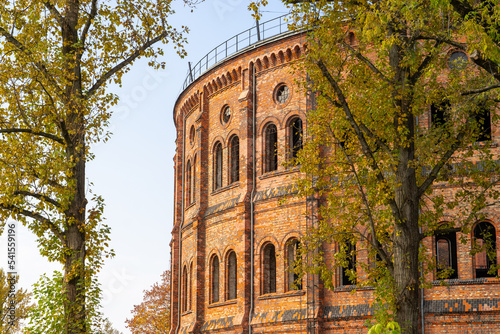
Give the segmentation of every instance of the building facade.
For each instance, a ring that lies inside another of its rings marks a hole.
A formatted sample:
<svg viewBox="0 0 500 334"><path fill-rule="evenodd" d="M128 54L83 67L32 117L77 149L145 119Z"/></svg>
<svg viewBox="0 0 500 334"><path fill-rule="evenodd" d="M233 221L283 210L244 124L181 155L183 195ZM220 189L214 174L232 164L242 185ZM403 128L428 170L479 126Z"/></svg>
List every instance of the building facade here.
<svg viewBox="0 0 500 334"><path fill-rule="evenodd" d="M368 331L364 323L373 313L372 289L366 288L354 290L343 270L339 269L333 290L325 289L316 275L308 274L301 280L291 271L300 239L311 225L318 202L315 198L300 198L296 196L295 179L301 175L298 169L284 165L300 150L302 137L307 131L306 114L313 104L311 96L295 80L304 75L294 71L294 66L306 51L306 34L302 32L280 32L269 38L252 42L246 47L217 62L219 51L215 51L215 60L207 58L193 69L174 107L174 120L177 132L175 163L175 214L171 245L172 294L171 303L171 333L362 333ZM486 256L469 256L470 245L459 243L460 232L450 232L424 240L438 261L447 261L456 273L444 287L435 279L433 288L422 290L425 333L500 333L500 281L485 272L493 264ZM488 229L493 233L496 244L500 244L500 212L493 207L486 221L480 222L473 228L471 238L478 229ZM489 134L495 146L500 139L500 132L494 128ZM355 260L368 261L361 252ZM334 245L326 247L325 252L334 252ZM435 114L430 107L428 123Z"/></svg>

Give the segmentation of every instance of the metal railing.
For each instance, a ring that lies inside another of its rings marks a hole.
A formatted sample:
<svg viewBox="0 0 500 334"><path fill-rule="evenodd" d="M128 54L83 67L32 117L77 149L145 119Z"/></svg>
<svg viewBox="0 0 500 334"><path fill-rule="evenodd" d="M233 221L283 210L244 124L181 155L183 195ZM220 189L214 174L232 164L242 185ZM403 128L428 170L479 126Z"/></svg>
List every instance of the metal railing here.
<svg viewBox="0 0 500 334"><path fill-rule="evenodd" d="M289 31L286 18L290 15L286 14L284 15L262 23L257 24L253 27L234 36L219 45L209 52L197 63L193 67L189 62L189 69L181 91L185 90L189 85L209 69L226 58L251 45L263 40L283 33Z"/></svg>

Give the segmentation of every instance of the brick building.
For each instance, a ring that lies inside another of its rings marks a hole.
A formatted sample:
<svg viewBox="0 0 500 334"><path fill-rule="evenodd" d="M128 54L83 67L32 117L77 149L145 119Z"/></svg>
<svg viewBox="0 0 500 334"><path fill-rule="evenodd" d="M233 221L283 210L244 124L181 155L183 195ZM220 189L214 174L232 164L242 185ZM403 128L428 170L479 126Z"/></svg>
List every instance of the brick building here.
<svg viewBox="0 0 500 334"><path fill-rule="evenodd" d="M365 321L372 313L372 289L354 289L340 268L332 291L324 289L316 275L307 275L300 283L289 269L300 238L312 223L309 219L318 202L312 198L295 197L294 179L299 175L298 169L284 166L283 162L293 156L301 146L301 134L307 130L306 113L311 104L306 93L297 84L293 66L305 51L306 35L302 32L289 32L284 29L265 39L256 38L254 30L249 30L228 41L233 48L231 55L227 44L214 50L192 69L174 108L174 120L177 131L175 163L175 215L171 246L172 264L171 333L301 333L366 333ZM436 280L433 288L422 290L425 333L500 333L500 280L489 277L485 270L492 264L483 253L471 258L468 251L471 247L457 242L460 232L450 232L425 241L439 261L447 261L456 273L445 287ZM500 213L492 208L487 221L478 222L473 231L490 227L498 246L500 242ZM493 143L498 144L500 132L495 128L490 133ZM356 261L367 261L361 254Z"/></svg>

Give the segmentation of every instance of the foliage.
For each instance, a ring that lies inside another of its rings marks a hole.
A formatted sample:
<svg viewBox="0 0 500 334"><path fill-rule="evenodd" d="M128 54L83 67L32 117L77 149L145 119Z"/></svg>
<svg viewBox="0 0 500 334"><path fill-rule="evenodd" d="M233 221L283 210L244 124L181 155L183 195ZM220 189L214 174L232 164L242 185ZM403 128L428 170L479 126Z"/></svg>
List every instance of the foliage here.
<svg viewBox="0 0 500 334"><path fill-rule="evenodd" d="M123 334L123 333L113 328L113 326L109 319L105 319L103 325L102 331L98 333L101 334Z"/></svg>
<svg viewBox="0 0 500 334"><path fill-rule="evenodd" d="M142 303L138 305L135 305L132 311L133 317L126 320L127 326L131 331L132 334L153 334L168 333L170 328L170 298L171 274L169 270L166 270L162 275L161 282L153 284L150 290L144 290L144 299Z"/></svg>
<svg viewBox="0 0 500 334"><path fill-rule="evenodd" d="M26 318L28 313L32 306L30 301L31 299L31 293L27 292L26 290L17 288L17 284L19 280L19 276L15 276L7 275L1 267L0 269L0 326L0 334L9 334L18 333L21 328L23 322ZM9 316L10 314L11 301L12 299L15 311L15 318L13 321ZM12 293L16 294L11 298ZM14 289L11 289L11 284ZM13 284L9 281L12 280Z"/></svg>
<svg viewBox="0 0 500 334"><path fill-rule="evenodd" d="M319 198L321 205L316 214L317 224L306 236L303 247L312 257L306 270L320 274L327 287L334 288L339 266L346 268L358 253L364 252L369 263L357 263L357 270L347 270L347 274L359 286L376 286L375 299L378 304L378 321L383 328L394 319L405 333L418 333L420 276L435 269L436 265L420 241L440 231L455 230L462 232L461 243L466 243L473 224L484 218L489 209L498 203L498 152L486 140L480 139L486 125L483 110L491 111L493 125L497 120L496 110L498 101L500 51L497 25L500 9L489 2L396 0L364 1L309 1L291 0L295 26L309 30L308 51L301 69L309 74L303 86L313 91L315 108L308 113L308 137L298 160L307 177L299 181L300 195L313 195ZM462 50L471 55L471 62L451 63L449 57L452 51ZM428 119L431 107L444 109L442 119ZM332 259L324 249L325 245L334 245L336 251ZM358 245L354 251L347 244ZM425 272L420 273L423 260Z"/></svg>
<svg viewBox="0 0 500 334"><path fill-rule="evenodd" d="M401 329L399 325L395 322L389 322L385 328L381 324L377 324L373 326L369 329L368 334L401 334Z"/></svg>
<svg viewBox="0 0 500 334"><path fill-rule="evenodd" d="M59 313L58 324L64 333L86 333L91 321L86 318L88 306L95 302L87 294L97 290L94 277L101 267L102 259L114 255L108 248L109 228L102 223L103 199L91 192L85 173L86 162L93 158L90 148L95 142L108 140L109 134L106 130L113 106L117 105L118 97L105 91L110 82L120 85L122 77L139 58L146 57L155 69L164 68L165 63L157 60L164 53L161 47L153 47L158 43L171 43L182 57L185 53L183 48L185 27L178 31L167 23L167 17L173 13L170 0L103 0L62 1L46 0L0 0L0 179L0 221L3 225L10 218L20 221L37 236L40 252L50 260L60 262L65 267L62 277L56 276L55 281L45 278L40 282L50 284L45 288L40 286L38 292L62 293L63 312ZM56 287L47 282L61 284Z"/></svg>

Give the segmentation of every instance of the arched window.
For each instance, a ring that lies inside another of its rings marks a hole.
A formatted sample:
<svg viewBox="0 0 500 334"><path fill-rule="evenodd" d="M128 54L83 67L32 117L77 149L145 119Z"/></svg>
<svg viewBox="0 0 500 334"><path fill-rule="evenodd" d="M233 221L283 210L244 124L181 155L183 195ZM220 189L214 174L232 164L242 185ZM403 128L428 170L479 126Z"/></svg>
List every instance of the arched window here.
<svg viewBox="0 0 500 334"><path fill-rule="evenodd" d="M188 267L184 266L182 276L182 283L181 292L182 290L181 299L181 312L185 312L187 311L188 299L188 292L187 294L188 286L188 277L187 268Z"/></svg>
<svg viewBox="0 0 500 334"><path fill-rule="evenodd" d="M210 301L211 303L215 303L219 301L219 260L217 256L212 257L211 270L211 296Z"/></svg>
<svg viewBox="0 0 500 334"><path fill-rule="evenodd" d="M196 192L196 183L197 185L196 176L196 164L197 162L196 155L193 160L192 171L192 187L191 185L192 190L192 194L191 201L194 202L195 202Z"/></svg>
<svg viewBox="0 0 500 334"><path fill-rule="evenodd" d="M492 277L496 276L496 273L489 272L491 268L497 264L496 235L494 225L484 221L477 224L474 229L474 241L475 247L477 247L479 251L474 255L475 259L475 272L476 278L487 277Z"/></svg>
<svg viewBox="0 0 500 334"><path fill-rule="evenodd" d="M293 239L287 242L287 277L288 275L287 284L287 291L298 290L302 290L302 281L299 276L296 270L299 264L298 263L300 260L300 255L298 251L300 246L300 242L296 239Z"/></svg>
<svg viewBox="0 0 500 334"><path fill-rule="evenodd" d="M188 310L191 310L192 308L192 295L193 277L193 263L191 262L189 273L189 278L188 283L189 287L188 300Z"/></svg>
<svg viewBox="0 0 500 334"><path fill-rule="evenodd" d="M192 200L191 193L192 195L192 188L191 190L192 184L192 175L191 161L188 161L186 167L186 173L185 177L186 187L185 192L186 190L186 205L187 205L191 204Z"/></svg>
<svg viewBox="0 0 500 334"><path fill-rule="evenodd" d="M233 183L239 181L239 139L237 136L233 136L230 142L230 155L229 159L230 163L229 169L230 171L230 183Z"/></svg>
<svg viewBox="0 0 500 334"><path fill-rule="evenodd" d="M349 285L356 284L355 278L350 275L349 272L356 272L356 246L349 241L346 241L344 246L348 263L347 266L341 268L341 285Z"/></svg>
<svg viewBox="0 0 500 334"><path fill-rule="evenodd" d="M297 157L298 153L303 147L303 129L302 120L297 117L290 122L289 131L289 139L290 153L290 157L293 159Z"/></svg>
<svg viewBox="0 0 500 334"><path fill-rule="evenodd" d="M276 291L276 259L275 248L273 244L269 243L264 246L262 253L262 266L263 270L262 275L262 294L275 293Z"/></svg>
<svg viewBox="0 0 500 334"><path fill-rule="evenodd" d="M278 161L277 142L278 141L277 134L277 126L271 123L267 125L264 131L265 144L264 153L264 171L269 172L277 170L278 165Z"/></svg>
<svg viewBox="0 0 500 334"><path fill-rule="evenodd" d="M237 262L236 253L233 251L231 251L228 256L227 261L227 291L227 300L231 300L236 299L237 295Z"/></svg>
<svg viewBox="0 0 500 334"><path fill-rule="evenodd" d="M221 188L222 186L223 161L222 144L219 142L215 145L214 150L214 186L214 190Z"/></svg>
<svg viewBox="0 0 500 334"><path fill-rule="evenodd" d="M458 278L457 255L456 236L456 232L439 233L439 230L435 236L436 261L437 269L437 278L439 279L448 278L453 279Z"/></svg>

